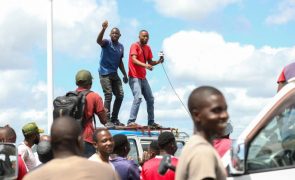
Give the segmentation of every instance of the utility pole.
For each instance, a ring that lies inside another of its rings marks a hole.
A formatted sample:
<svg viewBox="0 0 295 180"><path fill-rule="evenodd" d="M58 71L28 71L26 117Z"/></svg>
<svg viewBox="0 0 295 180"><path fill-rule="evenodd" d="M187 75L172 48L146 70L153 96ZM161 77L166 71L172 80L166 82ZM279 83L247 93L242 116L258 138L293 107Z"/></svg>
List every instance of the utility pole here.
<svg viewBox="0 0 295 180"><path fill-rule="evenodd" d="M53 121L53 0L48 0L48 9L47 28L47 111L48 129L48 133L50 133L51 126Z"/></svg>

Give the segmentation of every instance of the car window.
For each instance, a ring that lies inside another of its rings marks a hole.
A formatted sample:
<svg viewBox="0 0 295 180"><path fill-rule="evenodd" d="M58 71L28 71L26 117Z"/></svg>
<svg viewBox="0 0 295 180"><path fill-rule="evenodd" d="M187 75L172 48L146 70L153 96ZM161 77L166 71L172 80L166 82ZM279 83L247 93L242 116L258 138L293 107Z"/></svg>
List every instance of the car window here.
<svg viewBox="0 0 295 180"><path fill-rule="evenodd" d="M137 142L133 139L128 139L128 140L130 144L130 150L128 156L129 157L131 157L135 162L136 163L138 164L139 162L139 154L138 149L136 143Z"/></svg>
<svg viewBox="0 0 295 180"><path fill-rule="evenodd" d="M176 157L179 157L184 146L184 142L182 141L177 141L177 146L178 148L175 154Z"/></svg>
<svg viewBox="0 0 295 180"><path fill-rule="evenodd" d="M295 94L290 97L285 99L275 110L270 116L267 124L263 127L255 138L249 143L249 147L247 156L246 165L247 171L251 172L257 171L261 172L267 170L288 167L295 165Z"/></svg>
<svg viewBox="0 0 295 180"><path fill-rule="evenodd" d="M177 150L174 156L179 157L184 146L184 141L177 141L179 140L176 141L178 149ZM151 140L141 140L141 144L143 149L143 151L148 151L149 144L152 142L152 138Z"/></svg>

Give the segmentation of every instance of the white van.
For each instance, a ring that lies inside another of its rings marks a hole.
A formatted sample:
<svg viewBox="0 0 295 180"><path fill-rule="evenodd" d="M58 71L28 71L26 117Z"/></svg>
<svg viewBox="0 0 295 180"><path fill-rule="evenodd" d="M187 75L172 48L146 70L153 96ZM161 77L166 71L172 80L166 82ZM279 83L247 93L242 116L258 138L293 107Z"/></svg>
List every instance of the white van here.
<svg viewBox="0 0 295 180"><path fill-rule="evenodd" d="M277 179L281 180L290 179L295 179L295 81L292 81L277 93L271 101L249 125L238 138L234 144L230 153L227 154L230 156L224 156L223 161L228 165L229 173L229 179L240 180L250 180Z"/></svg>

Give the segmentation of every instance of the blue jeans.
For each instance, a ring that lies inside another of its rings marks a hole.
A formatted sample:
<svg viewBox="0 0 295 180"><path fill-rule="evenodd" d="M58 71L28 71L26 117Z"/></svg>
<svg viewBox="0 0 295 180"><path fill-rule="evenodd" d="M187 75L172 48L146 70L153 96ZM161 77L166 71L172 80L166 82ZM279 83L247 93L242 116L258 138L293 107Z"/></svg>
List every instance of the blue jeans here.
<svg viewBox="0 0 295 180"><path fill-rule="evenodd" d="M150 125L154 123L154 98L151 89L147 80L145 79L141 79L129 77L129 84L133 94L134 98L133 103L131 108L130 117L128 121L128 123L133 122L135 122L139 110L140 104L142 100L142 95L145 99L147 104L148 122L148 125Z"/></svg>

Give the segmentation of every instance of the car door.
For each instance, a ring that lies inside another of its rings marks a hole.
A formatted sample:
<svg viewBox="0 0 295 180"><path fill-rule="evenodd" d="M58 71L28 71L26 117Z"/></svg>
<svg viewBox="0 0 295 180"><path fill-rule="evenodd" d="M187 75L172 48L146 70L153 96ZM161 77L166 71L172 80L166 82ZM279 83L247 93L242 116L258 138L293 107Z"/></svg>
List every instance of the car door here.
<svg viewBox="0 0 295 180"><path fill-rule="evenodd" d="M244 175L228 178L237 180L244 179L250 180L277 179L294 179L295 175L295 89L293 89L279 100L276 104L265 116L258 124L248 136L246 141L245 158L245 171Z"/></svg>

